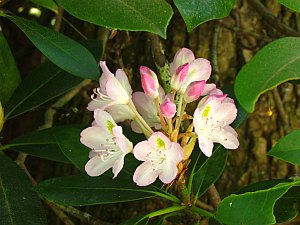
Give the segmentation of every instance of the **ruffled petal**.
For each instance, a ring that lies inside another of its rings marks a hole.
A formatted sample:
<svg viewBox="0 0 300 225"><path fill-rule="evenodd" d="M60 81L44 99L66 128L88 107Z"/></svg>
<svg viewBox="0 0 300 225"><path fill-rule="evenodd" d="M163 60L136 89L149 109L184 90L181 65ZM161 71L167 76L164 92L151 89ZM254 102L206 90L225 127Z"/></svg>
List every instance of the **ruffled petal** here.
<svg viewBox="0 0 300 225"><path fill-rule="evenodd" d="M155 149L160 150L158 149L166 150L171 148L171 143L170 139L163 134L164 133L158 132L154 132L150 137L148 140L150 146L153 146Z"/></svg>
<svg viewBox="0 0 300 225"><path fill-rule="evenodd" d="M135 183L139 186L146 186L154 182L158 176L158 172L156 169L155 172L152 168L151 163L147 161L147 162L142 163L141 165L137 167L133 176L133 179Z"/></svg>

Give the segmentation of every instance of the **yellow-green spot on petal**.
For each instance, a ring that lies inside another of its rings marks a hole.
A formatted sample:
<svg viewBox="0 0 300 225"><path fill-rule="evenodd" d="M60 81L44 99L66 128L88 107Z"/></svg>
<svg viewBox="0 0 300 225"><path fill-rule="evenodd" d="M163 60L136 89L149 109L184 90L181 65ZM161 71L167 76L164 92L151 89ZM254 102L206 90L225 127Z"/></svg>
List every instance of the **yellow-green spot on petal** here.
<svg viewBox="0 0 300 225"><path fill-rule="evenodd" d="M113 133L112 130L115 126L110 120L107 120L106 123L107 128L110 133L112 134Z"/></svg>
<svg viewBox="0 0 300 225"><path fill-rule="evenodd" d="M164 141L160 138L157 138L156 142L158 149L164 148L162 149L166 150L166 146Z"/></svg>
<svg viewBox="0 0 300 225"><path fill-rule="evenodd" d="M209 113L211 109L210 105L207 105L203 111L202 116L204 117L208 117Z"/></svg>

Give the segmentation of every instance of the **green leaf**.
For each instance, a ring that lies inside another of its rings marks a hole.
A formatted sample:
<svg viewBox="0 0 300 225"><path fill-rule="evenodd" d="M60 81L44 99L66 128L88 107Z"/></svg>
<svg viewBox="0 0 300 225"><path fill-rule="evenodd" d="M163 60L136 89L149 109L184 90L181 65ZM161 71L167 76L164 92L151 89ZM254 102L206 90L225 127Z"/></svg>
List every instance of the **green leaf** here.
<svg viewBox="0 0 300 225"><path fill-rule="evenodd" d="M300 186L300 180L296 180L296 181L284 183L280 183L270 188L256 191L252 192L248 192L241 194L233 194L228 197L223 199L217 208L217 212L216 216L219 221L226 224L241 224L248 225L257 224L264 225L277 223L273 214L273 209L276 201L282 197L288 190L294 186Z"/></svg>
<svg viewBox="0 0 300 225"><path fill-rule="evenodd" d="M57 143L59 147L65 156L78 168L82 171L84 171L84 167L87 161L88 161L88 157L90 149L84 146L80 141L80 134L82 130L77 128L67 127L60 129L53 133L55 137Z"/></svg>
<svg viewBox="0 0 300 225"><path fill-rule="evenodd" d="M36 193L32 191L32 186L29 180L23 171L13 162L7 157L0 153L0 217L0 224L3 225L47 225L46 218L43 207Z"/></svg>
<svg viewBox="0 0 300 225"><path fill-rule="evenodd" d="M114 179L110 171L98 177L91 177L85 174L80 174L66 177L50 179L42 182L35 187L35 190L44 197L53 202L64 205L78 206L124 202L160 196L165 196L152 185L147 187L139 187L132 181L132 176L123 171Z"/></svg>
<svg viewBox="0 0 300 225"><path fill-rule="evenodd" d="M285 37L272 42L259 51L239 72L235 82L235 93L239 102L246 111L253 112L255 103L261 94L269 90L286 81L300 78L300 38L292 37Z"/></svg>
<svg viewBox="0 0 300 225"><path fill-rule="evenodd" d="M287 7L299 13L300 13L300 1L294 0L277 0L278 2Z"/></svg>
<svg viewBox="0 0 300 225"><path fill-rule="evenodd" d="M0 82L1 86L0 91L0 100L3 106L5 106L13 93L15 89L19 84L21 80L19 72L8 44L2 32L0 30Z"/></svg>
<svg viewBox="0 0 300 225"><path fill-rule="evenodd" d="M52 0L31 0L31 2L35 3L37 5L41 6L50 10L56 13L57 13L58 7L56 3Z"/></svg>
<svg viewBox="0 0 300 225"><path fill-rule="evenodd" d="M8 15L6 17L16 24L26 35L32 42L48 59L61 68L69 73L79 77L91 79L99 79L99 71L97 63L90 52L84 47L80 44L69 38L61 34L36 23L22 18Z"/></svg>
<svg viewBox="0 0 300 225"><path fill-rule="evenodd" d="M82 82L82 78L75 77L68 73L64 71L50 62L45 62L37 67L30 75L26 77L18 87L11 98L7 105L5 109L6 114L6 118L12 118L33 109L54 98L60 95L65 93L75 86Z"/></svg>
<svg viewBox="0 0 300 225"><path fill-rule="evenodd" d="M139 0L103 0L99 1L91 0L86 0L83 8L83 2L80 0L58 0L57 2L67 11L72 15L80 19L91 23L109 28L116 29L134 31L148 31L159 35L164 38L166 38L166 30L173 13L171 6L163 0L145 0L142 2Z"/></svg>
<svg viewBox="0 0 300 225"><path fill-rule="evenodd" d="M24 152L25 153L34 156L51 160L66 163L71 163L62 152L56 140L55 135L57 131L57 133L72 128L69 126L64 126L60 127L55 127L34 132L25 135L17 138L13 140L10 144L3 147L6 148L10 148L16 151Z"/></svg>
<svg viewBox="0 0 300 225"><path fill-rule="evenodd" d="M275 157L290 163L300 166L300 157L299 159L300 151L300 142L294 140L300 140L300 130L295 130L290 133L279 140L279 141L268 153L268 155Z"/></svg>
<svg viewBox="0 0 300 225"><path fill-rule="evenodd" d="M215 19L219 19L228 16L234 5L237 0L181 0L174 0L174 2L184 20L188 30L190 32L199 25L205 22Z"/></svg>
<svg viewBox="0 0 300 225"><path fill-rule="evenodd" d="M219 145L214 151L214 152L211 157L206 160L201 166L197 172L195 172L193 180L193 188L195 196L195 200L196 199L205 193L210 186L214 183L215 183L222 173L225 167L227 160L228 150L224 148L225 147Z"/></svg>

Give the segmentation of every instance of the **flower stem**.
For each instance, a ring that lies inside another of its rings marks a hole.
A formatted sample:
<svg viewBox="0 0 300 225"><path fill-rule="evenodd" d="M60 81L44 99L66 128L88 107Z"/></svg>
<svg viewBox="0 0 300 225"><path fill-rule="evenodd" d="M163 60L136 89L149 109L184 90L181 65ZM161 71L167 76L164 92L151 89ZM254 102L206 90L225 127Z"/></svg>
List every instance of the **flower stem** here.
<svg viewBox="0 0 300 225"><path fill-rule="evenodd" d="M155 104L157 109L158 113L162 126L163 130L167 130L167 127L166 122L161 112L159 98L155 98L154 101Z"/></svg>
<svg viewBox="0 0 300 225"><path fill-rule="evenodd" d="M139 113L136 109L132 101L130 100L128 104L128 105L130 108L134 113L136 117L136 120L139 125L143 131L146 136L149 137L152 133L154 133L150 126L147 123ZM145 133L145 128L149 133ZM150 133L150 135L148 134Z"/></svg>

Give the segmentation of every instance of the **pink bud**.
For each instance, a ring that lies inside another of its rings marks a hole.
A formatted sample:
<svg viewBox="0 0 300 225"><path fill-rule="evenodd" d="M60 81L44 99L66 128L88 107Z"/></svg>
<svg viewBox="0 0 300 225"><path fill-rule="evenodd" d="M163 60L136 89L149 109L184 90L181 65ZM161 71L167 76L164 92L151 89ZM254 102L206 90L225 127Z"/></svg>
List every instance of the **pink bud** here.
<svg viewBox="0 0 300 225"><path fill-rule="evenodd" d="M200 80L202 81L196 81L191 83L187 88L184 95L184 99L186 103L189 103L195 101L199 98L203 91L206 84L205 80Z"/></svg>
<svg viewBox="0 0 300 225"><path fill-rule="evenodd" d="M140 67L140 71L141 77L142 87L144 91L149 97L153 98L153 99L158 97L159 93L158 91L159 85L157 77L155 73L150 69L144 66L142 66Z"/></svg>
<svg viewBox="0 0 300 225"><path fill-rule="evenodd" d="M175 115L176 111L176 105L170 101L171 100L167 97L166 97L164 102L160 105L160 107L162 114L165 118L170 119Z"/></svg>
<svg viewBox="0 0 300 225"><path fill-rule="evenodd" d="M175 74L172 75L171 80L171 87L175 90L176 90L180 89L181 85L183 85L186 81L188 77L189 67L189 63L185 63L177 68Z"/></svg>

